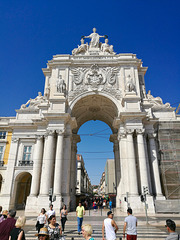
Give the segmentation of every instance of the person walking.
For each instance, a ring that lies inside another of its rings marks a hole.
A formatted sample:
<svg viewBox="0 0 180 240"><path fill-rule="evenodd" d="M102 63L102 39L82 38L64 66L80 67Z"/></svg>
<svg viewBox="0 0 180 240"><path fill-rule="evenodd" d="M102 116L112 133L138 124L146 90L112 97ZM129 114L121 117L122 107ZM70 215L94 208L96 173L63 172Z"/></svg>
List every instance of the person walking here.
<svg viewBox="0 0 180 240"><path fill-rule="evenodd" d="M86 224L82 226L82 234L84 239L89 240L93 240L95 239L91 237L93 236L91 236L93 231L92 230L92 226L90 224Z"/></svg>
<svg viewBox="0 0 180 240"><path fill-rule="evenodd" d="M176 231L176 225L174 221L170 219L167 219L166 222L165 228L166 226L168 233L169 231L169 236L167 236L166 240L179 240L180 237L178 233L174 231Z"/></svg>
<svg viewBox="0 0 180 240"><path fill-rule="evenodd" d="M38 234L34 235L37 236L38 236L38 240L49 240L49 234L47 228L43 227L45 228L41 228Z"/></svg>
<svg viewBox="0 0 180 240"><path fill-rule="evenodd" d="M56 218L55 215L51 215L49 219L49 224L47 228L48 230L50 240L58 240L62 238L62 231L60 225L56 222Z"/></svg>
<svg viewBox="0 0 180 240"><path fill-rule="evenodd" d="M3 240L8 240L9 238L10 233L13 228L15 228L15 226L16 220L14 218L16 214L16 211L14 210L9 210L8 214L7 219L0 223L0 239Z"/></svg>
<svg viewBox="0 0 180 240"><path fill-rule="evenodd" d="M19 216L15 224L15 228L12 229L10 233L9 240L25 240L25 234L23 229L22 228L25 224L26 220L25 216Z"/></svg>
<svg viewBox="0 0 180 240"><path fill-rule="evenodd" d="M83 220L83 215L85 215L85 211L84 206L83 207L81 201L79 201L79 206L77 206L76 211L77 220L78 224L78 233L80 236L81 230L81 228Z"/></svg>
<svg viewBox="0 0 180 240"><path fill-rule="evenodd" d="M110 198L109 204L110 212L112 208L112 200Z"/></svg>
<svg viewBox="0 0 180 240"><path fill-rule="evenodd" d="M63 207L60 212L60 217L62 229L62 234L64 234L65 224L67 220L67 216L68 214L67 209L65 204L64 203Z"/></svg>
<svg viewBox="0 0 180 240"><path fill-rule="evenodd" d="M45 222L46 224L47 215L45 214L46 212L45 208L42 208L40 213L37 218L37 222L39 222L39 224L37 226L38 234L40 230L42 227L43 229Z"/></svg>
<svg viewBox="0 0 180 240"><path fill-rule="evenodd" d="M123 231L123 238L125 238L125 233L127 227L127 240L136 240L137 238L137 219L136 217L132 215L132 210L133 209L129 208L127 210L128 217L125 218L124 226Z"/></svg>
<svg viewBox="0 0 180 240"><path fill-rule="evenodd" d="M50 204L50 208L46 213L48 219L49 219L51 215L55 215L55 210L53 210L53 206L54 205Z"/></svg>
<svg viewBox="0 0 180 240"><path fill-rule="evenodd" d="M106 235L106 239L109 240L115 240L116 238L116 232L118 231L118 227L116 223L113 219L113 215L112 211L109 211L107 214L107 218L104 220L102 228L102 236L103 240L105 240L104 234L104 230L105 228Z"/></svg>

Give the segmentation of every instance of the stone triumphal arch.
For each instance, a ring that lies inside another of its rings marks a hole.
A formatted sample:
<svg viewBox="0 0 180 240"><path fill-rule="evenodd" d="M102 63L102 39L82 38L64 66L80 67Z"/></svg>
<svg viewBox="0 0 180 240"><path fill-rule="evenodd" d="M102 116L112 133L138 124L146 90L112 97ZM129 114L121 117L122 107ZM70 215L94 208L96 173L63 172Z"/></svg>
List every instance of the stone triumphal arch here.
<svg viewBox="0 0 180 240"><path fill-rule="evenodd" d="M143 210L144 206L140 199L144 186L150 190L147 199L150 212L154 212L154 200L165 200L162 192L159 168L156 135L158 121L175 118L174 110L169 103L163 104L161 97L153 97L150 91L146 93L144 77L148 67L142 67L142 61L133 54L116 54L108 41L107 36L100 36L93 28L93 33L81 39L81 44L72 51L72 55L55 55L47 64L47 68L42 69L45 76L44 94L39 93L35 99L30 99L17 110L16 118L6 119L6 127L12 129L12 138L6 172L0 173L4 179L1 190L2 205L6 208L13 207L15 203L12 199L17 173L28 171L32 176L30 193L26 202L26 211L38 210L42 207L48 208L49 200L48 195L49 189L53 187L53 193L56 198L54 208L59 209L63 201L71 209L75 209L76 164L77 143L81 141L77 132L82 124L90 120L100 120L108 124L112 131L110 138L114 145L114 155L116 167L116 206L120 208L120 199L122 209L126 210L127 205L123 200L127 192L130 205L138 212ZM100 38L105 39L104 43L100 42Z"/></svg>

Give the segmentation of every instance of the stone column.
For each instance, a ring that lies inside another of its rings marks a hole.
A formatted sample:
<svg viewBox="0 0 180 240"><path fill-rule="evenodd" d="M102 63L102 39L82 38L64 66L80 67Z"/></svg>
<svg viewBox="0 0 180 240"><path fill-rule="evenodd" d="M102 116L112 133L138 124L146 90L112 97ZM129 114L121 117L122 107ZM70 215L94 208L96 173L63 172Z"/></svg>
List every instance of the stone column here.
<svg viewBox="0 0 180 240"><path fill-rule="evenodd" d="M40 180L41 172L42 163L43 149L43 136L37 136L37 140L35 146L33 157L33 172L32 176L31 191L30 196L37 196L39 191Z"/></svg>
<svg viewBox="0 0 180 240"><path fill-rule="evenodd" d="M67 206L69 210L70 204L70 175L71 157L71 129L69 124L67 124L66 127L66 132L64 138L64 144L65 142L64 149L64 155L63 168L63 172L62 177L63 175L63 188L62 190L63 194L64 202Z"/></svg>
<svg viewBox="0 0 180 240"><path fill-rule="evenodd" d="M129 183L130 189L129 194L132 195L138 195L138 191L137 176L136 166L135 155L133 139L133 134L134 130L132 129L127 129L127 149L126 149L128 157L127 159L128 163L128 169L126 169L126 174L130 173L129 174Z"/></svg>
<svg viewBox="0 0 180 240"><path fill-rule="evenodd" d="M144 129L138 129L136 130L137 134L137 146L138 150L139 166L140 172L141 188L141 193L143 193L143 186L148 187L149 190L148 178L147 169L146 159L145 150L143 134L144 134Z"/></svg>
<svg viewBox="0 0 180 240"><path fill-rule="evenodd" d="M15 180L14 177L14 169L17 159L18 150L19 144L19 138L16 138L12 137L10 149L8 161L7 165L6 176L4 182L2 186L1 197L1 205L2 205L4 209L9 209L14 207L15 198L16 194L14 194L13 184Z"/></svg>
<svg viewBox="0 0 180 240"><path fill-rule="evenodd" d="M50 187L52 187L52 182L54 166L54 158L55 148L54 150L55 144L54 131L48 131L45 140L45 145L44 149L43 162L41 178L40 191L40 195L43 196L48 196Z"/></svg>
<svg viewBox="0 0 180 240"><path fill-rule="evenodd" d="M54 195L57 197L61 197L62 193L61 189L62 185L62 175L63 157L63 149L64 131L62 130L57 130L57 141L56 152L55 163L55 167L54 184Z"/></svg>
<svg viewBox="0 0 180 240"><path fill-rule="evenodd" d="M154 175L154 179L156 191L157 196L162 196L162 191L161 187L160 178L158 162L157 154L156 150L155 139L156 134L148 134L149 142L150 154L152 165L152 167Z"/></svg>
<svg viewBox="0 0 180 240"><path fill-rule="evenodd" d="M77 146L77 142L80 142L80 136L75 134L72 135L71 153L71 170L70 179L71 183L70 192L70 199L71 197L70 208L71 210L75 210L76 206L76 196L75 198L76 193L77 175L77 169L76 162Z"/></svg>

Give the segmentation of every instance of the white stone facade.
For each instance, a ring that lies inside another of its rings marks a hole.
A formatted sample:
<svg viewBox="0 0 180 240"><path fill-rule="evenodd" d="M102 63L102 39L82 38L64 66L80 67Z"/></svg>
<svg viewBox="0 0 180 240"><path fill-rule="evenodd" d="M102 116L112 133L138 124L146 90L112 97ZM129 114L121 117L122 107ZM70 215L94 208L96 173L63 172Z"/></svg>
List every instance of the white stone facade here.
<svg viewBox="0 0 180 240"><path fill-rule="evenodd" d="M17 197L18 181L26 183L31 180L31 188L26 192L27 200L25 204L26 211L39 211L41 207L48 208L49 201L47 196L51 187L57 199L54 203L54 208L59 209L63 200L71 210L75 207L76 165L77 143L81 141L77 131L87 120L101 120L109 125L113 133L109 138L114 144L114 154L116 170L116 187L117 193L116 206L120 207L120 200L129 192L129 203L136 213L144 210L144 206L140 199L143 186L148 186L150 193L148 197L149 212L154 212L154 199L164 199L162 193L157 155L156 136L156 126L159 121L178 121L174 110L169 103L163 104L161 97L153 97L149 91L146 95L144 76L148 68L142 66L142 61L133 54L116 54L106 39L104 46L99 40L105 36L100 36L94 29L92 34L83 38L91 38L89 45L82 40L80 46L73 50L72 55L55 55L52 60L48 61L47 66L43 71L45 78L44 94L39 93L35 99L31 99L21 106L17 113L16 118L0 118L0 131L12 132L12 137L10 141L10 150L6 152L7 160L0 169L2 180L0 203L5 210L16 206L18 201L24 202ZM122 202L122 209L126 210L126 204ZM0 140L0 145L7 143ZM153 175L149 171L151 166Z"/></svg>

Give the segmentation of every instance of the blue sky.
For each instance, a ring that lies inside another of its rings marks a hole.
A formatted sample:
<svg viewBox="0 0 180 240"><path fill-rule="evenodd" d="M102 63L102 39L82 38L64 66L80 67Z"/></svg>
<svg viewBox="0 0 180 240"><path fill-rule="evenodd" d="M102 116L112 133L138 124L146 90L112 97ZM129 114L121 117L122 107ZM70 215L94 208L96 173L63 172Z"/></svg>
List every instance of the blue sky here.
<svg viewBox="0 0 180 240"><path fill-rule="evenodd" d="M170 102L176 108L180 100L180 96L179 92L180 84L180 49L179 45L180 41L180 2L176 0L171 1L143 0L82 1L60 1L54 0L52 1L42 0L31 1L13 0L0 1L0 29L1 33L0 42L0 84L1 88L0 101L0 116L15 116L15 109L17 109L30 98L36 97L38 91L44 92L44 76L41 69L45 67L48 60L51 60L53 55L58 54L71 54L72 49L80 43L80 39L82 35L88 35L92 32L92 28L96 27L99 34L104 35L108 35L110 44L114 45L115 52L120 53L135 53L143 62L143 66L149 67L145 77L146 87L146 91L151 90L152 96L160 96L164 102ZM88 172L93 183L98 183L105 164L105 158L113 156L112 145L108 142L110 130L106 130L103 137L88 136L81 138L84 140L78 146L79 153L92 151L94 152L102 150L112 152L105 154L83 154ZM81 133L87 133L91 134L106 129L107 125L97 122L87 123L80 128ZM96 162L97 169L94 173L94 162ZM99 161L90 161L91 157ZM97 143L92 147L94 142Z"/></svg>

